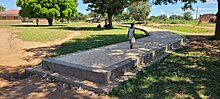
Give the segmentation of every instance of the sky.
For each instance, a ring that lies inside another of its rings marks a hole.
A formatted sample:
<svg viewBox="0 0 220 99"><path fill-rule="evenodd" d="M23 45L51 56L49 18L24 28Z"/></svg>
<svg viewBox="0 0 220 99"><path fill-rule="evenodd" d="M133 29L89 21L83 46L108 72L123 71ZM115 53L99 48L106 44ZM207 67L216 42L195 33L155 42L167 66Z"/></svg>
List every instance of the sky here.
<svg viewBox="0 0 220 99"><path fill-rule="evenodd" d="M151 15L157 16L163 14L169 15L167 16L174 14L181 15L185 12L180 8L184 5L181 3L176 3L178 4L170 5L172 4L164 5L154 5L151 7L151 11L149 16L153 16ZM205 3L198 2L198 3L193 5L193 7L195 10L198 6L198 10L199 14L209 14L209 13L213 14L217 13L217 0L207 0L207 2ZM0 5L5 6L7 10L12 9L19 9L16 5L16 0L0 0ZM87 5L83 4L83 0L78 0L78 4L79 4L77 8L78 10L78 12L80 12L84 14L90 13L88 12L90 11L86 11ZM190 11L193 13L193 16L195 19L196 15L196 11Z"/></svg>

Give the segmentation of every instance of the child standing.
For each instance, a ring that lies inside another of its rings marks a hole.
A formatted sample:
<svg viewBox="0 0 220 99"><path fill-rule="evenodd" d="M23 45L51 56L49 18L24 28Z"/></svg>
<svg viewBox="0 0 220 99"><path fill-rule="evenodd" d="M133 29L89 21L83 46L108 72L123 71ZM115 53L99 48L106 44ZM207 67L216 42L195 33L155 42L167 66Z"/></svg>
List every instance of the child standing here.
<svg viewBox="0 0 220 99"><path fill-rule="evenodd" d="M135 32L134 23L132 23L130 28L129 26L128 32L128 36L130 45L130 49L133 49L133 43L135 42L132 42L132 38L133 40L135 36Z"/></svg>

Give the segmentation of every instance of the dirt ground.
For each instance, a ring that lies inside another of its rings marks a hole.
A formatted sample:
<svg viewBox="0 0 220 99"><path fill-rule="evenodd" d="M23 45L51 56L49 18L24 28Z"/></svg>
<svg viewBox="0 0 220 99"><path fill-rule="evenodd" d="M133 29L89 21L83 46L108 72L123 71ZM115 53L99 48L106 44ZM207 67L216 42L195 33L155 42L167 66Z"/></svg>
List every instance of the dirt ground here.
<svg viewBox="0 0 220 99"><path fill-rule="evenodd" d="M70 39L81 34L78 30L76 32L69 35L64 39L51 42L43 43L30 42L26 42L16 38L16 33L19 31L15 29L2 29L1 27L0 32L0 38L1 36L0 43L0 98L14 98L18 97L27 98L37 98L48 97L53 99L56 98L62 98L66 97L71 98L93 98L98 96L93 93L85 90L77 90L76 91L77 87L72 87L70 90L69 88L66 92L66 88L62 88L63 85L58 83L51 83L46 81L42 81L41 78L42 77L34 76L26 78L23 73L25 68L34 66L40 63L43 58L51 51L58 47L57 46ZM57 90L56 92L51 92L51 88L54 90L55 87ZM63 94L58 94L58 93L62 93Z"/></svg>
<svg viewBox="0 0 220 99"><path fill-rule="evenodd" d="M65 39L47 43L41 43L25 42L20 40L15 37L17 30L9 29L0 29L0 57L0 99L9 98L49 98L53 99L62 98L78 98L82 99L87 98L101 98L105 99L110 97L106 96L100 96L90 91L81 89L75 86L64 88L63 83L59 82L51 82L46 80L42 80L41 77L35 75L27 77L25 75L21 74L24 68L38 64L45 55L49 52L55 49L58 45L67 40L77 35L74 34L80 35L80 32L71 34ZM220 57L220 41L216 41L206 40L211 36L201 36L194 35L188 37L191 41L189 44L190 47L203 47L210 51L210 57Z"/></svg>

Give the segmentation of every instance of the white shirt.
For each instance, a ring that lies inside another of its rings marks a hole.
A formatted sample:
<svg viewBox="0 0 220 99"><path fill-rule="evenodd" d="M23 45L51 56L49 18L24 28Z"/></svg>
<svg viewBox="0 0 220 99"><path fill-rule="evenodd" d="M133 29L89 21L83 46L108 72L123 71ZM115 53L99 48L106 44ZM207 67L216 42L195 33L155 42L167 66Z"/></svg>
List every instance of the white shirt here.
<svg viewBox="0 0 220 99"><path fill-rule="evenodd" d="M135 28L133 27L134 28L129 28L128 31L129 35L128 33L129 39L131 39L135 36L134 35Z"/></svg>

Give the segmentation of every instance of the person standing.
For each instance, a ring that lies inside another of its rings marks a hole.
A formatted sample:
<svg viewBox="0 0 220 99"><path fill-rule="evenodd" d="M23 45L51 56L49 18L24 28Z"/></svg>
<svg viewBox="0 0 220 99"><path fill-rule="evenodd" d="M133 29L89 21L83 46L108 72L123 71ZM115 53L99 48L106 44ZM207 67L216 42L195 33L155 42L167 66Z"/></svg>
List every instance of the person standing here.
<svg viewBox="0 0 220 99"><path fill-rule="evenodd" d="M39 20L40 19L36 18L36 24L39 25Z"/></svg>
<svg viewBox="0 0 220 99"><path fill-rule="evenodd" d="M132 22L131 27L128 28L128 36L130 45L130 49L133 49L133 45L135 41L135 33L134 22L133 24Z"/></svg>

